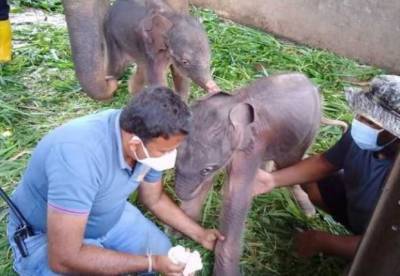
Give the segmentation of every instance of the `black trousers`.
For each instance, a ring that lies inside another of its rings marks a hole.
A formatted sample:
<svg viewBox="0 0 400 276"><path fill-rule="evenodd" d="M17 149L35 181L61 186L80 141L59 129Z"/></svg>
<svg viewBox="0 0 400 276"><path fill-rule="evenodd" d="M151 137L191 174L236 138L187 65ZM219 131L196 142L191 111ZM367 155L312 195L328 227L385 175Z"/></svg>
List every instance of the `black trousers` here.
<svg viewBox="0 0 400 276"><path fill-rule="evenodd" d="M7 4L7 0L0 0L0 20L7 20L9 17L9 5Z"/></svg>

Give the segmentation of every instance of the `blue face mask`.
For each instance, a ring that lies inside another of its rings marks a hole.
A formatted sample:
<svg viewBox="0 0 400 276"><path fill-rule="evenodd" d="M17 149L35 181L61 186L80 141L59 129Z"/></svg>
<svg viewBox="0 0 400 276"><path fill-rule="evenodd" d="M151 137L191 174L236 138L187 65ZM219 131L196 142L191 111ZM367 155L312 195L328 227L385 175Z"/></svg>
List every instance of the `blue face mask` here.
<svg viewBox="0 0 400 276"><path fill-rule="evenodd" d="M387 144L385 145L380 146L377 144L378 138L379 133L385 130L383 129L375 129L363 123L356 119L353 119L352 125L351 128L351 135L357 145L363 150L378 151L384 148Z"/></svg>

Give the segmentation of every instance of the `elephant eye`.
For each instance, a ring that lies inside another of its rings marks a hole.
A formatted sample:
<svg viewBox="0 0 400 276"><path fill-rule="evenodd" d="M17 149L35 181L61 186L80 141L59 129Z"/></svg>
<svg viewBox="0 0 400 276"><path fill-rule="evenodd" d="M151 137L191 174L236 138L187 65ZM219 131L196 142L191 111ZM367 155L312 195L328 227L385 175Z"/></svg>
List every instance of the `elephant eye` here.
<svg viewBox="0 0 400 276"><path fill-rule="evenodd" d="M189 60L185 59L182 59L181 61L183 65L189 65L190 64Z"/></svg>
<svg viewBox="0 0 400 276"><path fill-rule="evenodd" d="M210 166L208 167L207 167L201 170L200 173L202 176L206 176L208 175L215 170L215 166Z"/></svg>

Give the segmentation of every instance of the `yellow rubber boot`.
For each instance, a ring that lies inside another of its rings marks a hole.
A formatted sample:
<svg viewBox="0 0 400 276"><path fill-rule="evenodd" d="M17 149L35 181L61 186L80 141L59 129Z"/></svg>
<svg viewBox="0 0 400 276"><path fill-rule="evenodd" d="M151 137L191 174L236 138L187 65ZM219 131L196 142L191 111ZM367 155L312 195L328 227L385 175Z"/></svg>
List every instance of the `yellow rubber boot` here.
<svg viewBox="0 0 400 276"><path fill-rule="evenodd" d="M11 25L9 20L1 20L0 23L0 63L2 63L7 62L11 60L11 40L12 36Z"/></svg>

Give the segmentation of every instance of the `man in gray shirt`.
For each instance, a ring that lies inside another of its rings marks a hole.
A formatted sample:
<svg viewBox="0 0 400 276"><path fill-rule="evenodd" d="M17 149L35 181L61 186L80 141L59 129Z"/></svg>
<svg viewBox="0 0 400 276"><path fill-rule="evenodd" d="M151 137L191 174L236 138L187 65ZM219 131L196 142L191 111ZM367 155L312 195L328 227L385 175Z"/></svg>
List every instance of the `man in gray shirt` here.
<svg viewBox="0 0 400 276"><path fill-rule="evenodd" d="M176 150L190 130L191 115L187 105L167 87L151 87L138 94L123 110L108 110L73 120L53 130L41 140L34 151L21 181L11 198L31 225L35 235L24 240L30 256L22 257L13 239L18 223L14 215L10 214L8 229L8 236L14 255L14 269L21 275L54 275L58 273L117 274L139 271L157 271L169 275L180 275L184 267L172 263L166 255L171 245L168 238L134 206L127 201L130 194L138 189L140 200L150 211L162 221L203 245L207 249L213 250L216 241L223 238L217 230L203 228L184 214L179 208L163 191L161 180L162 171L174 167Z"/></svg>

